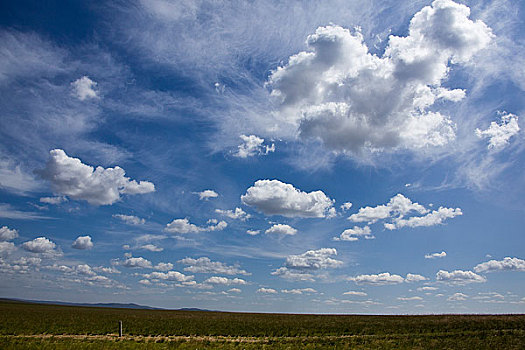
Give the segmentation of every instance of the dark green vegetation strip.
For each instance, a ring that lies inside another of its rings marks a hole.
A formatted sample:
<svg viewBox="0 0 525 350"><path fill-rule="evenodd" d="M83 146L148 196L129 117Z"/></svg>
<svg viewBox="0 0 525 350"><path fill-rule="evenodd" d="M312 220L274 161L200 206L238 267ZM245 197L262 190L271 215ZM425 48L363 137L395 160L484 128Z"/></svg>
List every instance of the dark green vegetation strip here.
<svg viewBox="0 0 525 350"><path fill-rule="evenodd" d="M8 302L0 302L0 348L50 349L85 348L143 348L160 349L169 348L192 349L202 348L223 349L285 349L314 348L318 349L375 348L402 348L499 349L525 349L525 315L478 315L406 316L352 316L316 315L262 314L120 309L62 306ZM123 320L125 339L119 339L114 336L118 328L118 320Z"/></svg>

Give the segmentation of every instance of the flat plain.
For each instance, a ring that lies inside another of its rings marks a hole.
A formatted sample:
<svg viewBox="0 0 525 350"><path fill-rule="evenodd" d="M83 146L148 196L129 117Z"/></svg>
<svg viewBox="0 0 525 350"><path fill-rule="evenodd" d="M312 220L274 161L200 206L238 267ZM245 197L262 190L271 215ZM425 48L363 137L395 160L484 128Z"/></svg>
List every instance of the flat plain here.
<svg viewBox="0 0 525 350"><path fill-rule="evenodd" d="M525 349L525 315L442 315L408 316L331 315L239 313L220 312L125 309L67 306L5 301L0 301L0 348L5 349L157 349L379 349ZM123 337L118 337L118 320L123 321Z"/></svg>

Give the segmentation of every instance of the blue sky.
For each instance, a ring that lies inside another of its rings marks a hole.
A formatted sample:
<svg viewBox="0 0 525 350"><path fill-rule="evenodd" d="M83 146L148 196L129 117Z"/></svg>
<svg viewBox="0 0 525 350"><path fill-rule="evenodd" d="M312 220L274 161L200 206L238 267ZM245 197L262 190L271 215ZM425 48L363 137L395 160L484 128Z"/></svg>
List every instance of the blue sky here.
<svg viewBox="0 0 525 350"><path fill-rule="evenodd" d="M396 314L417 313L525 313L524 199L525 192L523 123L525 79L524 4L511 1L374 1L274 2L149 0L128 2L2 2L0 10L0 296L78 302L130 302L168 308L193 307L233 311Z"/></svg>

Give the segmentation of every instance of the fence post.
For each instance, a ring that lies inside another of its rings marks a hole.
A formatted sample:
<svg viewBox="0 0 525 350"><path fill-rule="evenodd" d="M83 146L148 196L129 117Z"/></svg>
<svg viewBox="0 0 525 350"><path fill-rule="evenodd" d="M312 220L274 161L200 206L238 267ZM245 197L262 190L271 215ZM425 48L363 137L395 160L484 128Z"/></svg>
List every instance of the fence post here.
<svg viewBox="0 0 525 350"><path fill-rule="evenodd" d="M122 322L123 321L119 320L119 337L122 337Z"/></svg>

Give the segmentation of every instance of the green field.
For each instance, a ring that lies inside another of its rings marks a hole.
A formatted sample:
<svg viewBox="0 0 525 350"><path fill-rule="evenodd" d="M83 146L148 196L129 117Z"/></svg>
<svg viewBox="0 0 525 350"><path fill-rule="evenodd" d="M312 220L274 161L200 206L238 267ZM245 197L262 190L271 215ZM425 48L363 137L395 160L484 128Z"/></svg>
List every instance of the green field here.
<svg viewBox="0 0 525 350"><path fill-rule="evenodd" d="M525 349L525 315L458 315L410 316L320 315L260 314L213 312L122 309L48 305L0 301L0 349L37 349L130 348L163 349L168 348L191 349L329 349L365 348L384 349ZM117 336L119 319L123 321L124 333L122 339Z"/></svg>

